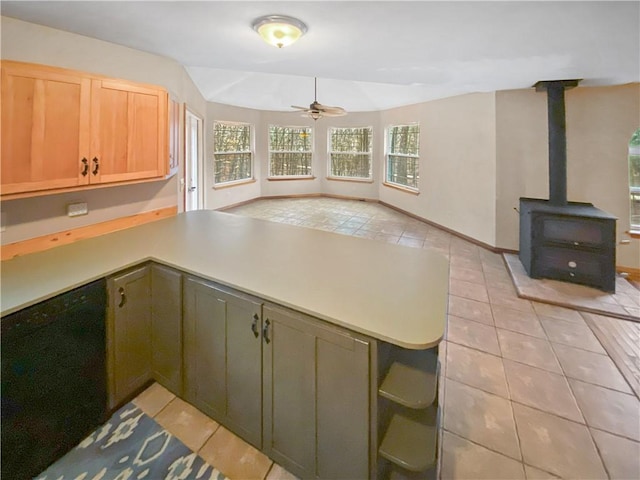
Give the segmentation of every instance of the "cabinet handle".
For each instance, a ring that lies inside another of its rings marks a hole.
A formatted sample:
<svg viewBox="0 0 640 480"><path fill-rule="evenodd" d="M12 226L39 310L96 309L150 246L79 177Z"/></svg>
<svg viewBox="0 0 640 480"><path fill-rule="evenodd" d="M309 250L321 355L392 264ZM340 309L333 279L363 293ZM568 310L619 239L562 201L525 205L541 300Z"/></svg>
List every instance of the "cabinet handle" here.
<svg viewBox="0 0 640 480"><path fill-rule="evenodd" d="M118 292L120 296L120 301L118 307L121 308L125 305L126 301L125 291L124 287L120 287L118 290Z"/></svg>
<svg viewBox="0 0 640 480"><path fill-rule="evenodd" d="M88 164L88 160L86 158L82 158L81 163L82 161L83 167L82 173L81 171L82 176L86 176L88 173L89 168Z"/></svg>
<svg viewBox="0 0 640 480"><path fill-rule="evenodd" d="M255 338L258 338L259 334L259 329L258 331L257 323L259 319L259 316L256 314L254 314L253 319L252 326L251 324L251 329L253 333Z"/></svg>
<svg viewBox="0 0 640 480"><path fill-rule="evenodd" d="M92 172L93 175L97 175L97 174L99 170L99 159L96 157L94 157L92 161L93 161L94 165L94 169Z"/></svg>
<svg viewBox="0 0 640 480"><path fill-rule="evenodd" d="M263 337L265 341L265 343L269 344L271 340L270 340L268 335L270 323L269 319L267 319L266 318L265 323L263 330Z"/></svg>

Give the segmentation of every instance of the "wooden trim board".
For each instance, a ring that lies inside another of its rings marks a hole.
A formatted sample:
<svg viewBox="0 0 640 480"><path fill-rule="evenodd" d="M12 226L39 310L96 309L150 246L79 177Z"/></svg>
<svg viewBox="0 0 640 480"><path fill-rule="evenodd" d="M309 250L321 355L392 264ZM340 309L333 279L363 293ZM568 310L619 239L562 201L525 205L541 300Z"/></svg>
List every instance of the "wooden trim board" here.
<svg viewBox="0 0 640 480"><path fill-rule="evenodd" d="M161 219L173 216L177 214L177 206L172 206L128 216L64 231L33 238L1 246L1 260L5 261L19 256L42 251L58 246L69 244L84 239L90 238L139 225Z"/></svg>
<svg viewBox="0 0 640 480"><path fill-rule="evenodd" d="M627 267L623 266L616 266L616 270L618 273L622 273L626 274L627 278L627 279L632 280L638 282L640 282L640 268Z"/></svg>

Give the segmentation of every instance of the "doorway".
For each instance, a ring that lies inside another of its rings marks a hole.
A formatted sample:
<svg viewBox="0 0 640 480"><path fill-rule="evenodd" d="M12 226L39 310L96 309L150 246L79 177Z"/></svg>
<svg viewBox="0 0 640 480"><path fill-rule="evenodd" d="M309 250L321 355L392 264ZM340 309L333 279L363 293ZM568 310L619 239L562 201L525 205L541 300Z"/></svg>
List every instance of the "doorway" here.
<svg viewBox="0 0 640 480"><path fill-rule="evenodd" d="M194 113L185 107L185 144L184 207L185 211L197 210L203 207L204 201L202 181L203 143L203 120Z"/></svg>

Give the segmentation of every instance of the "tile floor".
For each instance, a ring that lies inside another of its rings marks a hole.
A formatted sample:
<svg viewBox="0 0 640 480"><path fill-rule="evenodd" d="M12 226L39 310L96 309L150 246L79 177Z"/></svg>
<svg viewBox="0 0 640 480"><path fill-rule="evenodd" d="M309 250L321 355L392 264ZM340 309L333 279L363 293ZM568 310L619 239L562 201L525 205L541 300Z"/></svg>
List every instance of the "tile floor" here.
<svg viewBox="0 0 640 480"><path fill-rule="evenodd" d="M597 289L575 284L546 279L533 279L528 276L517 254L506 254L505 259L519 296L533 300L545 300L549 303L554 303L559 305L579 308L580 310L640 322L640 292L629 282L619 275L616 279L616 293L606 293Z"/></svg>
<svg viewBox="0 0 640 480"><path fill-rule="evenodd" d="M294 480L295 477L250 445L189 404L174 395L159 384L155 383L134 399L134 403L193 451L198 453L205 461L214 466L232 480L252 479L279 480Z"/></svg>
<svg viewBox="0 0 640 480"><path fill-rule="evenodd" d="M448 332L441 345L443 412L440 473L442 479L494 479L593 478L640 479L640 401L579 311L518 298L502 257L436 228L375 203L325 198L261 200L227 210L231 213L319 229L417 248L434 248L450 259L450 286Z"/></svg>
<svg viewBox="0 0 640 480"><path fill-rule="evenodd" d="M322 198L294 199L262 200L228 210L232 213L319 229L417 248L434 248L449 258L451 266L448 328L445 340L441 344L441 400L443 415L441 438L440 475L441 479L546 479L561 478L584 479L640 479L640 401L581 314L576 310L518 299L502 257L440 230L375 203ZM224 428L155 383L135 400L147 413L231 479L291 479L290 474Z"/></svg>

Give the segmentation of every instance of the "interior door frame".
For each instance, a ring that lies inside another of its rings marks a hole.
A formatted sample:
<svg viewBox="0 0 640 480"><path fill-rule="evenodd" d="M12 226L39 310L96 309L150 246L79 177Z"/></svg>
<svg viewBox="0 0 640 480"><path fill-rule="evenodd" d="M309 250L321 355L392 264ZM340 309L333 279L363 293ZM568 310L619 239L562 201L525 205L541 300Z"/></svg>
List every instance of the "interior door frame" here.
<svg viewBox="0 0 640 480"><path fill-rule="evenodd" d="M197 132L198 138L196 166L197 178L196 182L197 190L197 209L203 209L205 204L204 189L204 118L199 115L188 107L185 102L183 115L184 121L184 161L182 193L183 210L187 211L188 178L188 173L190 169L192 160L189 152L190 140L190 118L194 118L198 123L198 127Z"/></svg>

